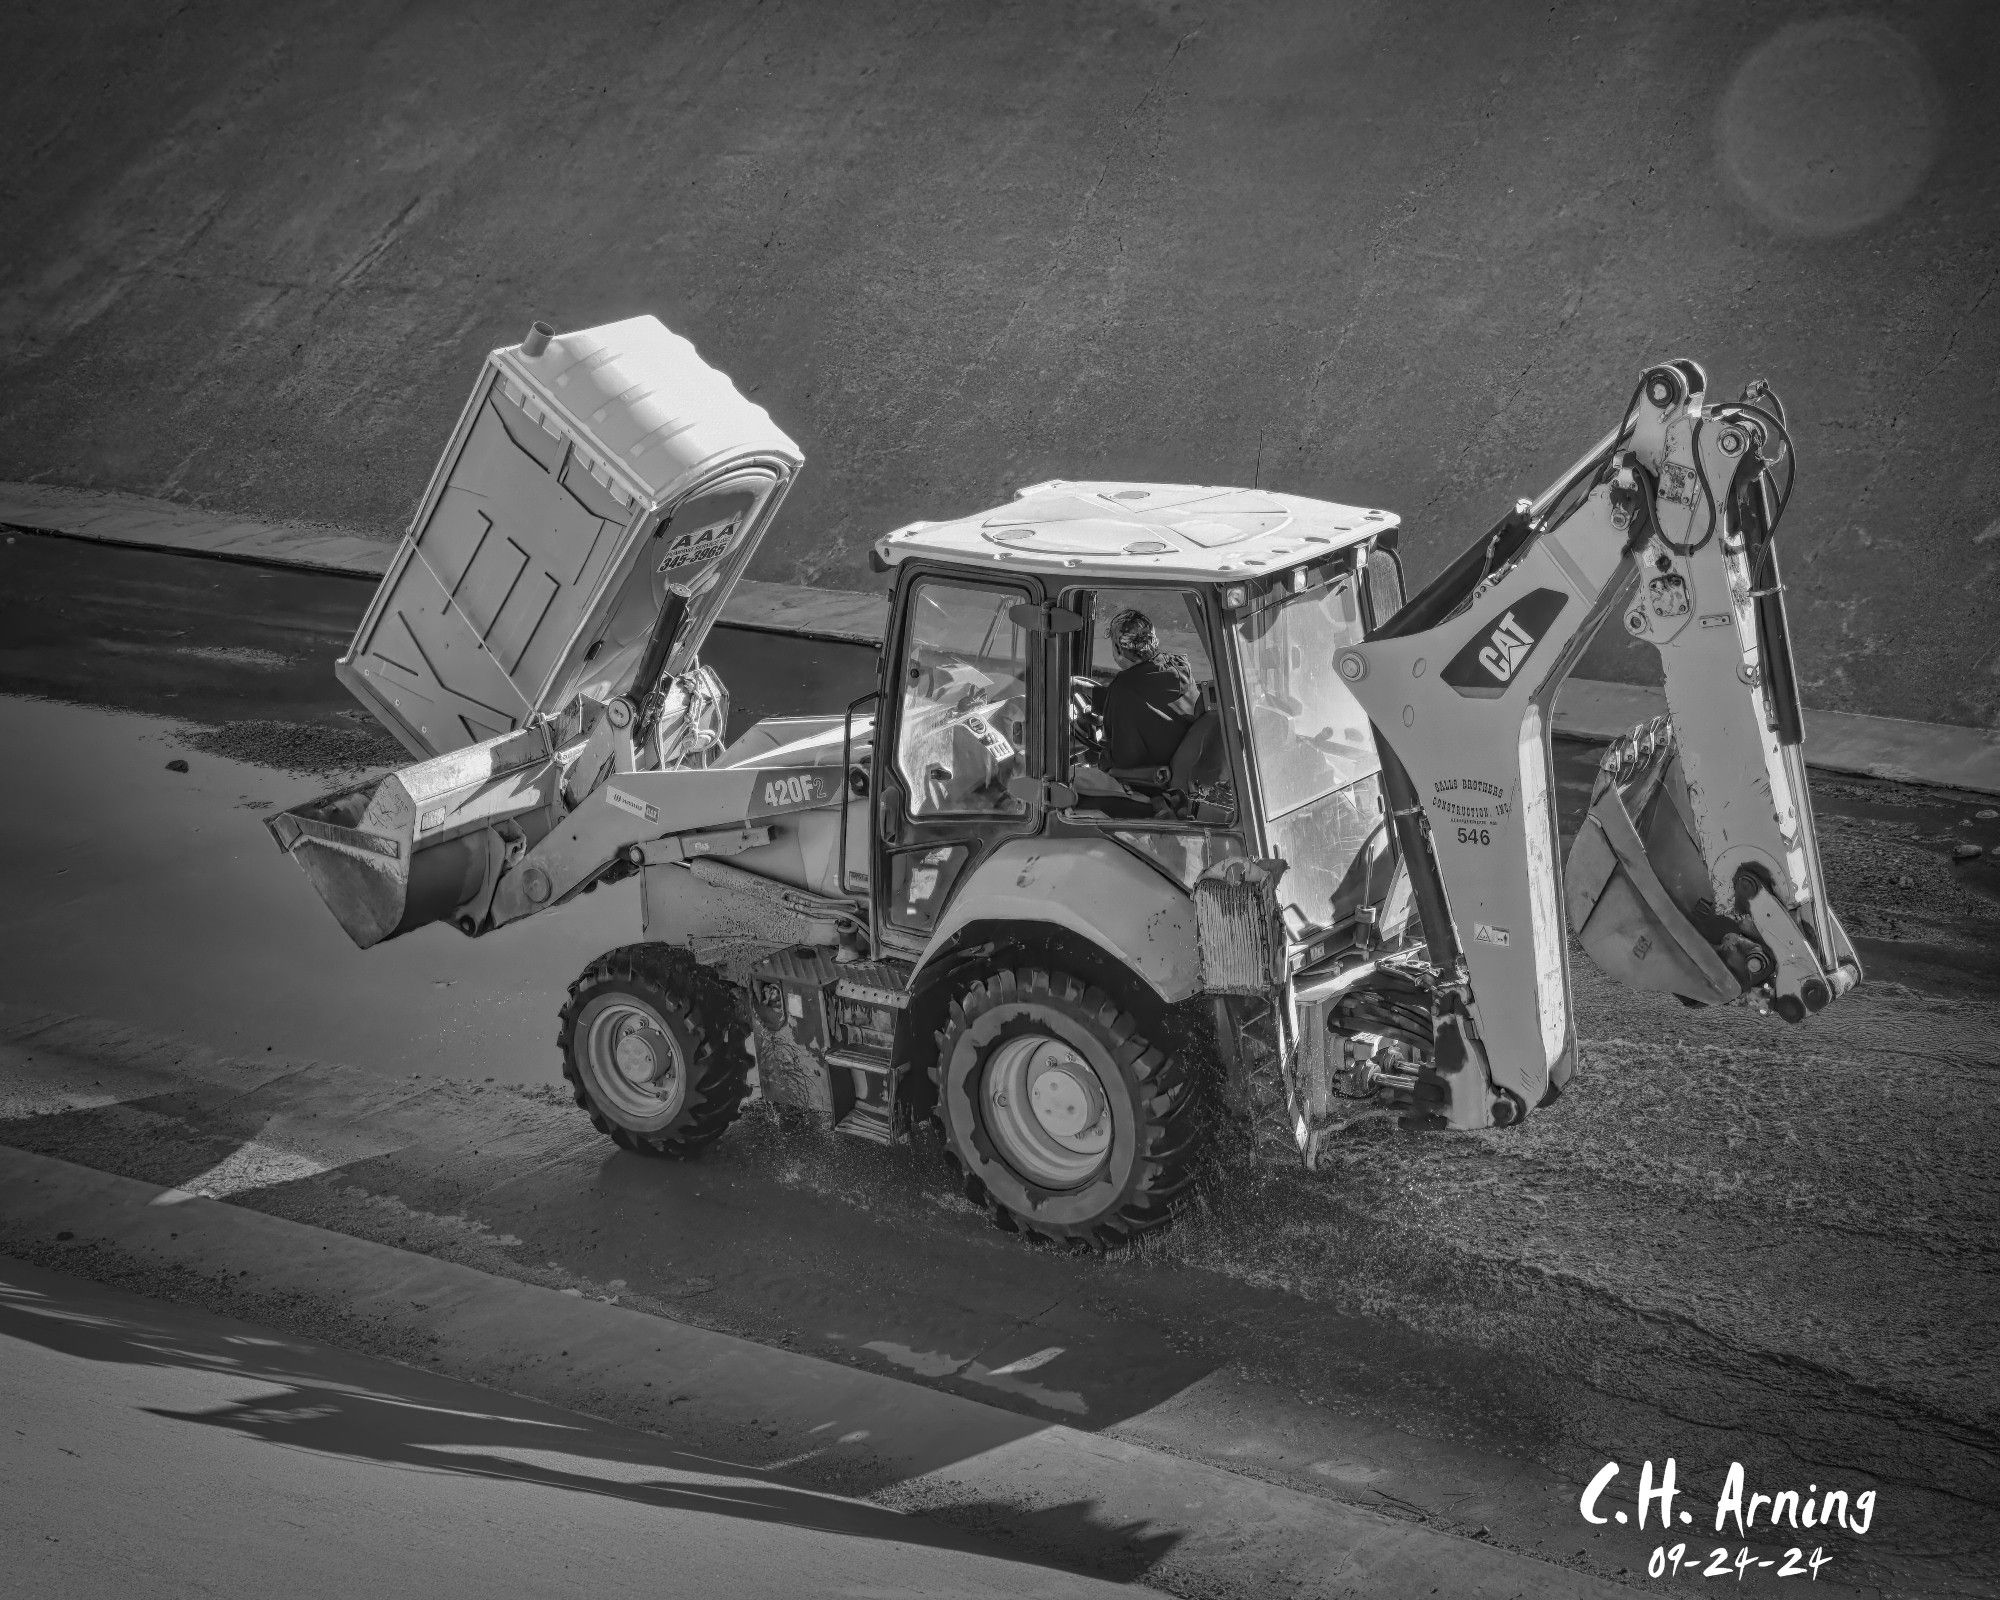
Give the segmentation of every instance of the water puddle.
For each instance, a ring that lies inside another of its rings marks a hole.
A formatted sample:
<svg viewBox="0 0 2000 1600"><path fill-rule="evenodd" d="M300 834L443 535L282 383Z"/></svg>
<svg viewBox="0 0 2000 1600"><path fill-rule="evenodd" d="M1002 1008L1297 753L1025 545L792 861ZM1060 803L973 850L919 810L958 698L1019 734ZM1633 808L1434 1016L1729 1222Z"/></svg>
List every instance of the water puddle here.
<svg viewBox="0 0 2000 1600"><path fill-rule="evenodd" d="M247 1057L269 1052L347 1062L384 1077L492 1077L514 1083L557 1083L556 1015L570 979L601 951L639 938L638 902L631 884L611 886L553 913L475 941L438 924L366 953L353 948L296 867L275 847L260 819L273 807L289 806L332 785L187 749L184 725L149 716L0 696L0 736L23 775L0 787L0 998L41 1008L113 1018ZM175 758L189 761L185 774L167 769Z"/></svg>
<svg viewBox="0 0 2000 1600"><path fill-rule="evenodd" d="M1049 1347L991 1369L978 1361L935 1351L918 1351L892 1341L876 1340L862 1345L899 1367L930 1379L953 1377L1025 1399L1043 1408L1078 1417L1086 1416L1091 1408L1077 1391L1053 1389L1017 1375L1046 1365L1064 1353L1063 1347Z"/></svg>

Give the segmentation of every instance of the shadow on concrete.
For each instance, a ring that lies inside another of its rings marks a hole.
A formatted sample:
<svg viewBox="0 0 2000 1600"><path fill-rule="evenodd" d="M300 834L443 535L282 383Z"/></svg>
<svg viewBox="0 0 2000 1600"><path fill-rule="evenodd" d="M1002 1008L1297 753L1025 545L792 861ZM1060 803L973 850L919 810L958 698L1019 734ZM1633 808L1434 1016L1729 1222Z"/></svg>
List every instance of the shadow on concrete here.
<svg viewBox="0 0 2000 1600"><path fill-rule="evenodd" d="M957 1502L945 1514L957 1526L782 1482L778 1470L681 1450L656 1436L500 1393L9 1262L0 1267L0 1341L17 1340L86 1361L225 1375L265 1391L198 1411L147 1407L147 1413L260 1441L393 1468L518 1483L672 1510L701 1512L828 1533L1018 1560L1122 1581L1140 1576L1175 1547L1178 1533L1102 1523L1088 1500L1025 1509L998 1502Z"/></svg>
<svg viewBox="0 0 2000 1600"><path fill-rule="evenodd" d="M220 1091L209 1097L174 1092L64 1111L0 1118L0 1145L61 1159L166 1188L175 1188L210 1171L260 1134L272 1116L267 1106L246 1111L237 1098Z"/></svg>

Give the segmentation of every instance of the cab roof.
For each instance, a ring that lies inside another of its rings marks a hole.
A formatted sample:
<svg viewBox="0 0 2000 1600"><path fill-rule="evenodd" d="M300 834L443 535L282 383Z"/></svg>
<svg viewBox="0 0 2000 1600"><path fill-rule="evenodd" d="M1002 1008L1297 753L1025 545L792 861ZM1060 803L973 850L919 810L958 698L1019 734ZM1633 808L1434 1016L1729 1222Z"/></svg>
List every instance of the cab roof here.
<svg viewBox="0 0 2000 1600"><path fill-rule="evenodd" d="M916 558L1059 575L1222 583L1277 572L1394 530L1401 520L1391 512L1257 489L1127 482L1073 482L1056 480L1022 489L1010 504L947 522L916 522L881 537L874 548L889 565Z"/></svg>

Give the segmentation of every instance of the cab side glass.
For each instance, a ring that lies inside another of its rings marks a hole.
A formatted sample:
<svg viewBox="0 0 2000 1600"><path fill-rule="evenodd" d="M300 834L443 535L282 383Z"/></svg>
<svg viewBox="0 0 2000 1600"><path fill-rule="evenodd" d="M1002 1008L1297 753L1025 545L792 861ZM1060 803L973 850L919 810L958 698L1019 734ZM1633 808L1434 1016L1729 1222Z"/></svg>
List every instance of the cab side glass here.
<svg viewBox="0 0 2000 1600"><path fill-rule="evenodd" d="M1021 591L920 579L910 599L894 765L908 795L911 816L1019 814L1025 806L1006 791L1010 779L1024 772L1028 636L1007 615L1023 598Z"/></svg>
<svg viewBox="0 0 2000 1600"><path fill-rule="evenodd" d="M1362 639L1360 609L1352 577L1345 575L1287 596L1241 616L1231 627L1246 687L1252 747L1261 790L1267 844L1290 864L1280 889L1293 929L1330 926L1361 903L1376 904L1387 891L1391 867L1372 725L1334 665L1339 650Z"/></svg>
<svg viewBox="0 0 2000 1600"><path fill-rule="evenodd" d="M1344 575L1326 584L1289 596L1241 617L1233 627L1249 693L1252 741L1264 795L1265 817L1272 820L1376 772L1380 766L1367 717L1334 666L1338 651L1363 637L1352 579Z"/></svg>

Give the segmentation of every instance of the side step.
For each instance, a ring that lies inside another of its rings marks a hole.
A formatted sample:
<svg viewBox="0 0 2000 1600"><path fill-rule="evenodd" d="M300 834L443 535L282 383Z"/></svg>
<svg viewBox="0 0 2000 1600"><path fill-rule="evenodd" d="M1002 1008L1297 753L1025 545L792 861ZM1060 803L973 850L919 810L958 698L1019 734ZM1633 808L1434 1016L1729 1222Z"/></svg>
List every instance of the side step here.
<svg viewBox="0 0 2000 1600"><path fill-rule="evenodd" d="M907 1137L907 1129L898 1129L895 1092L897 1075L889 1060L874 1053L836 1047L828 1050L824 1057L829 1073L846 1072L852 1084L852 1105L835 1124L835 1131L885 1146Z"/></svg>
<svg viewBox="0 0 2000 1600"><path fill-rule="evenodd" d="M898 1130L892 1108L857 1101L856 1105L836 1124L835 1132L885 1147L907 1140L907 1130Z"/></svg>
<svg viewBox="0 0 2000 1600"><path fill-rule="evenodd" d="M896 1023L909 1001L906 969L883 961L843 966L833 988L831 1045L824 1056L829 1072L847 1072L852 1084L853 1104L835 1125L837 1132L885 1147L908 1138L908 1130L898 1126L898 1071L893 1063Z"/></svg>
<svg viewBox="0 0 2000 1600"><path fill-rule="evenodd" d="M768 1099L815 1113L836 1131L886 1146L907 1135L896 1118L901 1069L894 1058L900 1015L908 1006L908 967L889 962L839 963L826 948L794 948L772 953L750 967L748 987L761 1081Z"/></svg>

